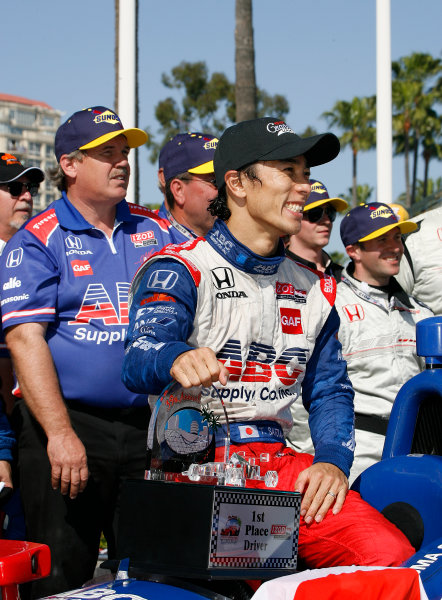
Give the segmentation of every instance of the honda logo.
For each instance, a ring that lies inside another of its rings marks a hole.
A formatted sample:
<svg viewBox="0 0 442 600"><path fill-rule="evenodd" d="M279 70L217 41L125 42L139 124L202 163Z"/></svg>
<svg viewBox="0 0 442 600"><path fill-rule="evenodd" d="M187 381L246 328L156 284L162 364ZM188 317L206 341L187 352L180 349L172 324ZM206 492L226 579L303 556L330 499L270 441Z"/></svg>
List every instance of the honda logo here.
<svg viewBox="0 0 442 600"><path fill-rule="evenodd" d="M365 316L363 308L360 304L355 304L353 305L347 305L343 306L343 310L346 315L349 322L359 321L364 319Z"/></svg>
<svg viewBox="0 0 442 600"><path fill-rule="evenodd" d="M231 269L227 267L219 267L211 270L213 283L217 289L225 289L234 287L234 280L233 273Z"/></svg>
<svg viewBox="0 0 442 600"><path fill-rule="evenodd" d="M69 236L65 238L65 243L67 248L72 249L80 250L82 248L82 244L81 239L77 237L72 235L69 235Z"/></svg>
<svg viewBox="0 0 442 600"><path fill-rule="evenodd" d="M23 250L20 246L19 248L13 250L9 252L6 262L6 267L11 268L17 267L21 264L23 256Z"/></svg>
<svg viewBox="0 0 442 600"><path fill-rule="evenodd" d="M159 270L152 273L147 283L147 287L150 288L166 290L173 288L178 278L178 274L172 271L166 270Z"/></svg>

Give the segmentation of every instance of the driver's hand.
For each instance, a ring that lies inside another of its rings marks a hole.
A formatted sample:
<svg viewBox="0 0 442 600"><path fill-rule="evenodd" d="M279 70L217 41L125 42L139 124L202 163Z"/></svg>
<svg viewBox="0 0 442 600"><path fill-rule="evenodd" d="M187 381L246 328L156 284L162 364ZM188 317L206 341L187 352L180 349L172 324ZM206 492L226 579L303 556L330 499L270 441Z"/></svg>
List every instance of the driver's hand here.
<svg viewBox="0 0 442 600"><path fill-rule="evenodd" d="M317 523L321 522L332 505L333 505L333 514L339 513L342 508L348 489L348 479L340 469L331 463L323 463L319 462L312 465L300 473L295 483L295 491L303 493L303 497L301 505L301 516L303 516L307 524L311 523L314 519Z"/></svg>
<svg viewBox="0 0 442 600"><path fill-rule="evenodd" d="M196 386L210 387L215 382L219 381L222 385L226 385L229 377L229 373L227 369L216 357L215 353L208 346L185 352L177 357L172 366L170 372L171 376L185 388Z"/></svg>

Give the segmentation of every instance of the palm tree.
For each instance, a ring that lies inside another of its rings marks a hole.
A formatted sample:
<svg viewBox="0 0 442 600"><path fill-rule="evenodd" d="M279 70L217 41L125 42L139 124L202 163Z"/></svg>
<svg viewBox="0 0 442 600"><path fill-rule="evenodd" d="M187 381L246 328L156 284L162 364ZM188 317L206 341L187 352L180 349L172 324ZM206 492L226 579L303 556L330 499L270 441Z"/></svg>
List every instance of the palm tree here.
<svg viewBox="0 0 442 600"><path fill-rule="evenodd" d="M392 63L393 77L392 91L394 107L397 111L393 118L393 126L400 139L396 139L396 152L403 152L405 157L406 204L409 208L415 200L416 190L418 151L422 136L427 137L429 125L437 115L432 106L441 99L441 84L439 80L434 88L426 89L425 84L439 74L442 70L442 60L425 53L414 53L409 56L403 57ZM413 137L413 174L411 192L409 178L409 159L411 134Z"/></svg>
<svg viewBox="0 0 442 600"><path fill-rule="evenodd" d="M252 15L252 0L236 0L235 19L235 69L236 77L235 90L236 122L257 118L257 92L255 72L255 60Z"/></svg>
<svg viewBox="0 0 442 600"><path fill-rule="evenodd" d="M366 151L375 147L376 141L376 130L375 126L376 112L376 103L375 96L361 98L355 97L351 102L345 101L337 101L331 111L324 112L322 116L328 121L329 126L336 126L344 132L340 138L342 147L350 145L352 152L352 206L357 206L357 156L359 151Z"/></svg>

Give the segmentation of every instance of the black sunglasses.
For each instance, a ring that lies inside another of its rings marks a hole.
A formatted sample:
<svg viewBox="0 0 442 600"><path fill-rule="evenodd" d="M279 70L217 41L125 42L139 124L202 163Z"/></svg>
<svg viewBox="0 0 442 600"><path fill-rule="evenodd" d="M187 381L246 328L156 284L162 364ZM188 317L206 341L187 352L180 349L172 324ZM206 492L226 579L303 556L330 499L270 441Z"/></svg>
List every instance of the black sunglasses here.
<svg viewBox="0 0 442 600"><path fill-rule="evenodd" d="M25 187L27 191L31 194L31 198L37 195L39 190L39 183L25 183L17 181L13 181L2 185L6 186L9 192L13 197L17 197L21 195L23 191L23 187Z"/></svg>
<svg viewBox="0 0 442 600"><path fill-rule="evenodd" d="M303 214L303 218L307 219L311 223L315 223L321 220L325 212L332 223L336 218L337 210L331 205L324 205L318 206L309 210L305 211Z"/></svg>

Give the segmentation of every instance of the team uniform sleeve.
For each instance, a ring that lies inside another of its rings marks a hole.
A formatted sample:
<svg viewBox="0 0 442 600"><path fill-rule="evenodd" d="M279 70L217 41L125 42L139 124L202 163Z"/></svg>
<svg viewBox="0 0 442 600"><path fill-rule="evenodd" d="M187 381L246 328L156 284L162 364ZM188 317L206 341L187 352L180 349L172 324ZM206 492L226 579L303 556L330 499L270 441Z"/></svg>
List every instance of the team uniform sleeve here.
<svg viewBox="0 0 442 600"><path fill-rule="evenodd" d="M60 271L58 263L50 249L49 249L30 233L23 229L16 233L3 252L1 259L0 273L2 288L2 322L4 330L10 326L28 322L50 322L56 319L57 290L60 280Z"/></svg>
<svg viewBox="0 0 442 600"><path fill-rule="evenodd" d="M15 438L7 417L3 410L0 410L0 460L12 461L12 450L15 444Z"/></svg>
<svg viewBox="0 0 442 600"><path fill-rule="evenodd" d="M197 291L193 280L186 267L173 259L156 260L147 268L135 293L130 310L128 332L125 343L125 355L122 371L122 379L127 388L138 393L158 394L171 380L170 370L173 363L180 354L194 348L185 342L192 332L197 300Z"/></svg>
<svg viewBox="0 0 442 600"><path fill-rule="evenodd" d="M352 386L347 374L347 366L342 357L342 347L337 338L340 322L337 310L333 307L316 341L315 347L311 357L307 364L302 393L304 406L309 413L309 424L315 451L314 462L327 462L336 465L348 477L353 460L354 446L354 407L353 402L354 394Z"/></svg>
<svg viewBox="0 0 442 600"><path fill-rule="evenodd" d="M412 295L414 290L415 280L412 267L412 259L410 253L406 247L406 243L404 243L405 252L401 259L400 264L400 269L399 273L395 277L395 278L407 294Z"/></svg>

